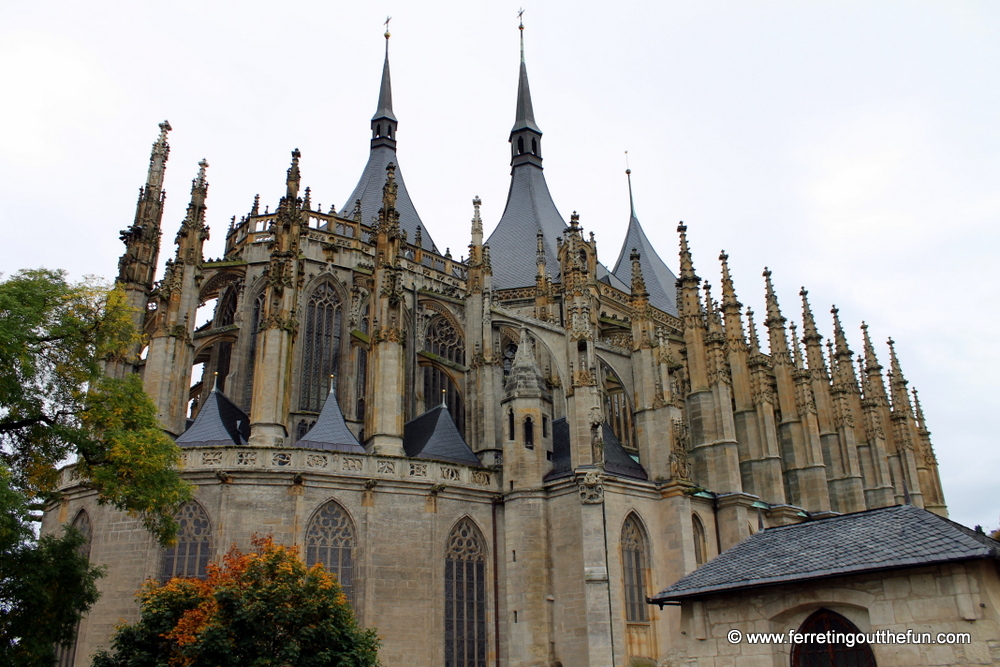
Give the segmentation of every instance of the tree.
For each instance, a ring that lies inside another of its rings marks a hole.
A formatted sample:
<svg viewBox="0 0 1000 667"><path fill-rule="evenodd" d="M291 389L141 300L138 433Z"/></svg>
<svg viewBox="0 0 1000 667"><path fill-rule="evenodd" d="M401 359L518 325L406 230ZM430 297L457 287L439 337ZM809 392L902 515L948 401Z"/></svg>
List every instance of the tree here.
<svg viewBox="0 0 1000 667"><path fill-rule="evenodd" d="M280 667L365 667L378 665L376 631L359 629L346 597L333 575L325 571L321 563L307 569L295 549L275 544L270 537L253 539L253 551L245 554L234 546L219 564L210 563L206 579L172 579L162 586L149 581L138 594L141 609L138 623L120 626L112 641L112 652L101 651L95 656L94 667Z"/></svg>
<svg viewBox="0 0 1000 667"><path fill-rule="evenodd" d="M129 356L139 339L121 289L110 289L92 278L72 285L61 271L24 270L0 282L0 619L0 664L43 664L53 662L52 644L69 642L79 618L96 600L95 580L100 574L77 549L82 538L73 531L36 540L30 521L39 521L38 511L58 500L58 466L75 456L80 483L95 490L100 503L107 503L140 518L164 545L175 536L174 508L192 494L175 469L180 451L160 428L154 407L136 374L117 379L103 376L104 362Z"/></svg>

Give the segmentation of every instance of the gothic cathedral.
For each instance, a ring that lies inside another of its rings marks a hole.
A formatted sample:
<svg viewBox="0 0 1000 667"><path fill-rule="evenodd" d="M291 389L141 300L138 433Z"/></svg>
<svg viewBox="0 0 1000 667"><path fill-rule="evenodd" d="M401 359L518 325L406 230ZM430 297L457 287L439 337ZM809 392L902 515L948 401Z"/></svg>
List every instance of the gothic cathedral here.
<svg viewBox="0 0 1000 667"><path fill-rule="evenodd" d="M300 187L300 153L293 150L284 195L273 209L258 202L226 231L224 257L205 259L207 163L201 162L165 273L156 281L170 124L162 123L117 274L144 338L131 360L108 367L109 374L140 373L162 422L183 450L183 473L196 487L195 500L179 508L180 539L163 551L135 520L97 502L67 467L62 474L63 503L46 513L44 531L72 522L87 529L91 560L108 566L100 600L80 627L76 645L62 654L63 665L86 665L120 620L138 618L134 593L148 577L199 576L234 543L246 548L253 534L269 534L336 573L363 625L376 627L384 642L380 656L386 666L461 667L593 666L664 663L675 648L681 613L647 604L646 598L760 529L908 502L944 516L947 512L928 430L890 342L887 378L863 324L863 353L854 356L835 308L826 345L803 289L800 328L787 321L764 270L767 308L759 335L752 311L743 311L722 253L718 299L696 273L685 225L679 225L679 272L676 276L648 241L633 208L615 265L603 264L576 214L564 218L549 193L543 169L542 133L534 117L522 47L515 121L510 133L511 179L505 210L488 239L474 199L468 260L442 253L410 200L397 154L397 118L393 114L388 53L371 130L371 155L353 192L342 209L322 211ZM196 310L215 299L212 321L196 328ZM205 369L192 387L192 368Z"/></svg>

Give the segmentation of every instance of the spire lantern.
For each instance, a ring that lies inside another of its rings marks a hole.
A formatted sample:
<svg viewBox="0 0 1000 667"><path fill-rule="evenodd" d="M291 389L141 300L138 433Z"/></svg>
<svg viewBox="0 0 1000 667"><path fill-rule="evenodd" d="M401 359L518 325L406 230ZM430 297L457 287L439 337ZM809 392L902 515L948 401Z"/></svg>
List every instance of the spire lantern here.
<svg viewBox="0 0 1000 667"><path fill-rule="evenodd" d="M519 165L529 164L542 169L542 160L540 146L542 132L535 122L524 55L524 28L521 16L523 12L519 12L519 27L521 52L515 120L510 136L511 150L511 165L515 170Z"/></svg>
<svg viewBox="0 0 1000 667"><path fill-rule="evenodd" d="M391 80L388 53L388 47L390 35L388 28L389 17L386 21L386 31L384 35L386 41L385 48L385 56L378 100L377 109L371 120L372 138L370 147L387 146L394 149L396 144L396 133L398 122L393 112L392 101Z"/></svg>

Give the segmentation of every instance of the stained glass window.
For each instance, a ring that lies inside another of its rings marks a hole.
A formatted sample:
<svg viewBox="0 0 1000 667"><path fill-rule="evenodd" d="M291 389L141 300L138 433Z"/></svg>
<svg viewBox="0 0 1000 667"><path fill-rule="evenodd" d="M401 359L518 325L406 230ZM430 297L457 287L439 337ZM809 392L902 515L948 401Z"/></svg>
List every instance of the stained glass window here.
<svg viewBox="0 0 1000 667"><path fill-rule="evenodd" d="M487 642L486 591L486 544L482 534L469 518L464 518L456 524L448 538L445 565L445 667L486 667Z"/></svg>
<svg viewBox="0 0 1000 667"><path fill-rule="evenodd" d="M330 375L337 375L340 351L342 310L339 298L332 284L324 281L314 289L307 302L302 340L303 350L303 359L299 407L303 410L319 412L329 390Z"/></svg>
<svg viewBox="0 0 1000 667"><path fill-rule="evenodd" d="M356 536L352 521L344 509L336 501L330 500L320 507L309 522L306 532L306 565L311 566L320 561L328 572L335 574L344 592L351 604L355 605L355 572L354 572Z"/></svg>
<svg viewBox="0 0 1000 667"><path fill-rule="evenodd" d="M207 573L207 566L211 552L211 525L207 514L202 506L196 501L189 501L183 505L175 516L178 526L177 538L174 545L164 551L161 573L161 580L166 581L175 577L189 577L204 578Z"/></svg>
<svg viewBox="0 0 1000 667"><path fill-rule="evenodd" d="M625 593L626 622L648 622L646 598L645 573L648 566L648 559L646 542L642 528L634 514L630 514L625 521L622 530L621 543L623 562Z"/></svg>

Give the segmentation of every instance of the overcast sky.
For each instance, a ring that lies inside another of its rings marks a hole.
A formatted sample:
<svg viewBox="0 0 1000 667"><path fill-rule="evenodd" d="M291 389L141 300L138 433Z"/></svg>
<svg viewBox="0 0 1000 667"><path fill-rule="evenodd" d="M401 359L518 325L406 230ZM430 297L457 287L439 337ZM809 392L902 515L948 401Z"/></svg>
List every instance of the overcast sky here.
<svg viewBox="0 0 1000 667"><path fill-rule="evenodd" d="M861 350L859 324L867 320L883 364L888 366L887 337L893 336L906 378L920 391L953 519L969 525L1000 523L1000 449L997 439L1000 311L997 304L1000 195L1000 4L993 2L576 2L525 4L526 56L537 123L544 132L545 175L563 217L577 210L586 229L595 231L603 262L614 264L628 221L625 150L631 163L637 214L668 266L677 267L676 223L686 221L698 274L717 285L719 250L728 251L740 299L763 313L763 267L770 266L785 316L799 319L799 286L806 286L825 335L830 335L829 305L838 305L855 353ZM42 266L113 279L122 248L117 232L130 224L159 121L171 121L164 241L169 244L182 218L199 158L209 160L209 256L221 256L228 219L247 213L256 192L273 208L281 194L291 149L301 148L303 183L312 187L314 204L343 206L368 157L369 119L375 110L384 45L382 20L392 14L390 51L400 167L415 205L435 242L459 257L467 253L472 196L481 195L488 234L502 212L509 181L508 134L514 118L518 58L517 3L503 1L398 3L320 2L60 2L0 3L0 272Z"/></svg>

